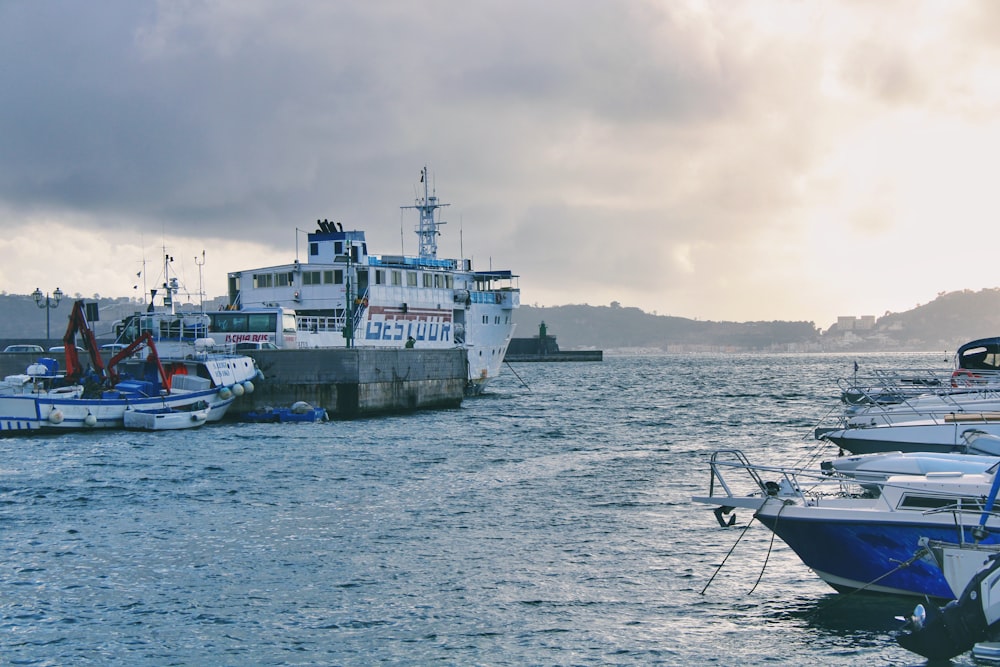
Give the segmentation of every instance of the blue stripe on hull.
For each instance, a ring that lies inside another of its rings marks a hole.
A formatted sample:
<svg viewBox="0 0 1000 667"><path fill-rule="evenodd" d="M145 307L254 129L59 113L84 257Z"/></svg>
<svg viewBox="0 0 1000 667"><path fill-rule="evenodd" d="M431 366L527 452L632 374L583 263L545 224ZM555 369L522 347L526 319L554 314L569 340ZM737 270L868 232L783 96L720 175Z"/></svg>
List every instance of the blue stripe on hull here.
<svg viewBox="0 0 1000 667"><path fill-rule="evenodd" d="M823 520L819 521L785 517L757 516L759 520L776 533L800 558L811 569L856 582L861 586L875 582L880 587L893 589L901 594L924 595L950 600L953 596L940 570L928 556L903 567L920 549L919 538L924 537L937 540L958 541L959 533L956 527L889 523L871 523ZM999 543L997 536L990 535L983 543ZM965 541L973 541L966 533Z"/></svg>
<svg viewBox="0 0 1000 667"><path fill-rule="evenodd" d="M825 438L842 449L856 455L897 451L908 453L924 452L933 453L950 453L958 451L961 447L953 443L943 443L939 444L912 442L893 440L865 439L846 436L831 436L827 434Z"/></svg>
<svg viewBox="0 0 1000 667"><path fill-rule="evenodd" d="M38 430L39 426L37 421L21 419L0 419L0 432L14 432Z"/></svg>

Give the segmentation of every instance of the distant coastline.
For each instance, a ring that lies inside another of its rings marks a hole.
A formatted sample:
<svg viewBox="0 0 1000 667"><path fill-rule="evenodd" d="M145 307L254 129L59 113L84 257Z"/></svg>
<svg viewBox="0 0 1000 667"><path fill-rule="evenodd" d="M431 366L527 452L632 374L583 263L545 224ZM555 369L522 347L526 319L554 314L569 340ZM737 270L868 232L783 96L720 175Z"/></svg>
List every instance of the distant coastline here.
<svg viewBox="0 0 1000 667"><path fill-rule="evenodd" d="M543 320L558 337L561 350L603 350L607 356L670 353L759 352L791 353L899 351L903 352L954 351L960 344L976 338L1000 335L1000 289L941 293L931 302L904 312L866 318L844 318L823 331L812 322L764 321L756 322L715 322L652 314L615 303L608 306L574 305L547 307L523 305L514 313L517 337L535 333ZM38 308L31 296L2 294L0 298L0 342L7 344L23 342L54 345L61 341L69 308L58 307L50 311L52 341L45 341L46 313ZM124 298L96 298L102 318L96 325L98 336L110 333L112 321L145 307L141 302ZM224 297L204 301L206 309L213 310L226 303ZM197 303L180 304L182 309L196 309Z"/></svg>

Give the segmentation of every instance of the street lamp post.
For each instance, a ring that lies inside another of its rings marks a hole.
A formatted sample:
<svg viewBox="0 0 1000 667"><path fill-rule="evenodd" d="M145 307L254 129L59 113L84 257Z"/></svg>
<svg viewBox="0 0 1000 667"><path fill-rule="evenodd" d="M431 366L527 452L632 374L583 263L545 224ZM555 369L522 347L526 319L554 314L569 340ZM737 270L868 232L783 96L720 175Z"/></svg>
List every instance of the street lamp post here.
<svg viewBox="0 0 1000 667"><path fill-rule="evenodd" d="M38 287L32 294L37 307L46 309L46 348L50 340L50 310L58 307L60 300L64 295L58 287L51 295L47 292L43 294Z"/></svg>

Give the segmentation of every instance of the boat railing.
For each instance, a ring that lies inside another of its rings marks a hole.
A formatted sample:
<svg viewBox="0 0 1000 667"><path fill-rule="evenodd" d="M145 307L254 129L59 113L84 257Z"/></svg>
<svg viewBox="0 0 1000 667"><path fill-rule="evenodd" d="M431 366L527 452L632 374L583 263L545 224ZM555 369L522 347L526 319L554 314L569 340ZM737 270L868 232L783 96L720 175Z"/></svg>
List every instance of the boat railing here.
<svg viewBox="0 0 1000 667"><path fill-rule="evenodd" d="M710 458L710 472L709 495L714 497L718 486L727 497L735 498L752 495L785 498L799 498L842 497L846 495L866 495L864 480L859 480L834 471L811 470L751 464L742 451L733 449L715 451ZM725 476L727 471L744 471L747 477L735 478Z"/></svg>
<svg viewBox="0 0 1000 667"><path fill-rule="evenodd" d="M342 332L346 323L346 315L339 316L296 316L296 323L298 331L308 333L334 332L338 333Z"/></svg>
<svg viewBox="0 0 1000 667"><path fill-rule="evenodd" d="M988 400L995 399L1000 400L1000 374L996 371L979 371L943 369L918 369L914 370L877 370L867 375L841 378L837 381L841 391L841 400L846 405L845 412L849 415L861 410L876 412L882 409L890 409L897 413L911 407L914 412L927 411L926 406L913 405L914 399L931 396L937 397L942 402L938 412L952 408L961 409L962 403L974 399Z"/></svg>

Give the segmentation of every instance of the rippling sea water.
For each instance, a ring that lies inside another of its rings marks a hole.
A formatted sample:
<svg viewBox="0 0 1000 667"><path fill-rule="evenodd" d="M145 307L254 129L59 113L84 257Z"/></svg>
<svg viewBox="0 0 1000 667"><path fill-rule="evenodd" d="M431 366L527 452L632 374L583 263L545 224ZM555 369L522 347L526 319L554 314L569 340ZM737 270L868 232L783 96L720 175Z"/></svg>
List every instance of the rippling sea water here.
<svg viewBox="0 0 1000 667"><path fill-rule="evenodd" d="M747 512L733 528L720 529L709 508L693 505L689 497L707 492L709 455L714 449L740 447L753 462L793 465L816 453L811 428L838 403L836 381L865 356L815 355L607 357L603 363L516 364L485 394L454 410L314 425L224 424L189 432L145 433L124 432L0 439L0 664L33 665L473 665L915 665L923 662L894 643L895 615L909 613L912 602L877 596L838 596L765 529L755 522L739 542ZM894 362L911 367L942 366L943 355L896 355ZM952 664L973 664L967 655Z"/></svg>

